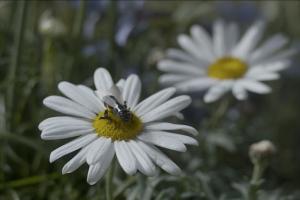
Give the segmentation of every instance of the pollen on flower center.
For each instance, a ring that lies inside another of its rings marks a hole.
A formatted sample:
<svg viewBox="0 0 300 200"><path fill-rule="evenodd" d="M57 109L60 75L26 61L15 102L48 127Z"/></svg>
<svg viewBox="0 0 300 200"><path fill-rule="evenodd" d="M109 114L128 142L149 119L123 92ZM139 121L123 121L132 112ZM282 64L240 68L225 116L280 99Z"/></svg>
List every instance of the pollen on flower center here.
<svg viewBox="0 0 300 200"><path fill-rule="evenodd" d="M102 136L105 137L110 138L113 140L127 140L135 138L142 130L143 126L141 120L133 113L132 112L132 117L128 122L124 121L118 116L110 110L109 109L108 115L108 119L101 119L104 115L104 111L99 113L93 122L93 126L95 129L98 136Z"/></svg>
<svg viewBox="0 0 300 200"><path fill-rule="evenodd" d="M213 78L220 79L235 79L239 78L243 76L247 70L247 64L239 59L231 57L225 57L218 60L208 67L208 76Z"/></svg>

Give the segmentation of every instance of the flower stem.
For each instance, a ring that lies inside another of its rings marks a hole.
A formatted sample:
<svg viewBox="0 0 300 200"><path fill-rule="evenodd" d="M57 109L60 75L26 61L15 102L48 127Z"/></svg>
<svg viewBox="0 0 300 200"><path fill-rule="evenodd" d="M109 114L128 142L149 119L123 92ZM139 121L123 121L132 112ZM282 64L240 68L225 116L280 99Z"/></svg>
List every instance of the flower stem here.
<svg viewBox="0 0 300 200"><path fill-rule="evenodd" d="M11 61L9 69L8 76L7 99L6 98L8 114L7 115L7 128L11 128L12 115L13 105L14 99L15 87L17 68L20 64L20 53L22 48L22 44L24 32L26 14L27 6L27 2L24 0L22 0L18 2L18 6L16 16L16 25L14 28L14 43L11 57Z"/></svg>
<svg viewBox="0 0 300 200"><path fill-rule="evenodd" d="M214 127L218 124L220 120L224 115L228 109L230 105L230 98L228 97L221 101L213 115L209 123L209 126L213 128Z"/></svg>
<svg viewBox="0 0 300 200"><path fill-rule="evenodd" d="M262 182L262 177L265 167L262 162L255 162L251 180L250 183L250 185L248 191L248 200L256 200L258 199L257 192L258 191L260 186Z"/></svg>
<svg viewBox="0 0 300 200"><path fill-rule="evenodd" d="M107 172L106 179L106 200L112 200L113 198L113 190L112 192L113 179L115 167L115 161L113 161L108 173Z"/></svg>
<svg viewBox="0 0 300 200"><path fill-rule="evenodd" d="M16 188L30 186L35 184L39 184L39 183L47 181L47 180L56 179L61 177L61 175L57 173L54 173L50 174L40 175L28 177L21 179L10 181L5 183L1 183L0 186L0 190L8 188Z"/></svg>
<svg viewBox="0 0 300 200"><path fill-rule="evenodd" d="M74 48L74 50L73 55L68 59L66 61L66 65L65 78L67 79L70 77L74 63L76 57L77 59L79 52L79 50L78 49L82 42L80 39L84 22L86 7L86 1L84 0L80 0L79 9L79 11L77 12L75 17L71 35L72 35L73 45L71 46L73 51Z"/></svg>
<svg viewBox="0 0 300 200"><path fill-rule="evenodd" d="M83 0L80 1L79 10L76 16L75 17L75 21L73 27L72 33L74 38L76 38L80 36L81 34L82 29L84 20L86 4L87 3Z"/></svg>

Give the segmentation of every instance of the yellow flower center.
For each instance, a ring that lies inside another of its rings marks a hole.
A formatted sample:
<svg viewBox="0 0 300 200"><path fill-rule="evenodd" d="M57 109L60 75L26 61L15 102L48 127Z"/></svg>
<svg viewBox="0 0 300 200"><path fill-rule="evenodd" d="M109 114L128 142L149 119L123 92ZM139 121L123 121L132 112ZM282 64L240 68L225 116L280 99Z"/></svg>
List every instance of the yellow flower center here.
<svg viewBox="0 0 300 200"><path fill-rule="evenodd" d="M236 79L241 77L246 73L247 69L247 64L239 59L231 57L225 57L221 58L214 63L208 67L208 76L213 78L220 79Z"/></svg>
<svg viewBox="0 0 300 200"><path fill-rule="evenodd" d="M106 119L100 118L105 116L104 115L104 111L99 113L93 122L93 126L95 129L98 136L102 136L105 137L110 138L113 140L127 140L135 138L142 131L143 125L140 119L133 113L131 113L132 115L131 119L127 122L123 120L118 116L111 110L109 110L108 114L108 118Z"/></svg>

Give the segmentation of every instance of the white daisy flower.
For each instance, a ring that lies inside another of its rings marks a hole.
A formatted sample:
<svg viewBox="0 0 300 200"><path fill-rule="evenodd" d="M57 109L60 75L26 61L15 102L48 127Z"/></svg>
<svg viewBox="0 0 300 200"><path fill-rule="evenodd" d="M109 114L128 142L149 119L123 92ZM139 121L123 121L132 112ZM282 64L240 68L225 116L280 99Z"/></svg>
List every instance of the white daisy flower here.
<svg viewBox="0 0 300 200"><path fill-rule="evenodd" d="M214 23L213 28L213 34L212 39L209 35L201 26L195 25L191 27L191 36L181 34L178 38L178 43L183 50L175 49L169 49L167 53L167 58L158 63L158 68L167 74L162 75L159 80L161 84L175 86L179 92L191 92L209 89L204 96L204 102L212 102L219 99L225 93L231 90L233 94L237 99L242 100L246 99L248 91L263 94L271 92L271 88L261 81L275 80L279 78L279 71L285 69L289 64L289 57L296 53L295 49L291 48L283 50L282 49L288 42L287 38L279 34L272 36L259 46L258 44L262 37L264 29L264 22L258 21L252 25L239 40L239 27L234 23L226 24L220 20Z"/></svg>
<svg viewBox="0 0 300 200"><path fill-rule="evenodd" d="M77 150L78 152L70 161L65 164L62 170L62 174L69 173L74 171L86 162L89 166L87 181L90 184L94 184L101 179L109 166L115 154L121 166L126 173L132 175L139 171L144 174L151 176L155 174L156 168L154 163L170 174L176 174L180 173L180 168L156 147L157 146L182 152L186 151L186 144L197 145L197 141L191 137L175 133L177 131L182 131L187 133L196 134L196 130L189 126L162 122L163 119L168 117L177 113L189 105L191 101L190 97L183 95L169 99L175 92L175 88L168 88L154 94L139 103L139 99L141 91L141 82L137 75L131 75L125 80L121 80L115 85L108 71L103 68L98 68L94 75L94 80L96 88L96 92L83 85L76 85L66 82L59 83L58 88L66 97L56 96L52 96L45 98L43 102L47 107L67 115L67 116L50 117L39 124L39 128L42 132L40 137L45 140L52 140L69 138L73 137L77 138L51 152L50 159L51 163L62 157ZM105 99L107 94L112 95L123 107L126 101L131 118L127 121L121 117L111 107L105 115L106 108L103 103L101 98Z"/></svg>

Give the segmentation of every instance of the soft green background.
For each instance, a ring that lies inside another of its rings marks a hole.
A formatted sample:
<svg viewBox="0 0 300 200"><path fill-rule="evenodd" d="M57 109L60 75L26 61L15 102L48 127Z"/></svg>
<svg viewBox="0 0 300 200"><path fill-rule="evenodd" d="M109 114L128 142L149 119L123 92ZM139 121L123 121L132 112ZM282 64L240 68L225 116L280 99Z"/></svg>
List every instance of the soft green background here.
<svg viewBox="0 0 300 200"><path fill-rule="evenodd" d="M61 168L70 157L69 155L50 165L48 159L51 151L67 141L41 141L37 127L39 122L48 117L57 114L42 106L42 100L47 96L58 93L56 86L59 81L64 80L79 84L85 84L92 87L92 76L95 69L100 66L109 69L116 80L131 73L139 74L143 82L143 98L161 88L157 83L159 73L156 68L156 62L164 56L165 48L177 47L176 38L179 33L187 33L191 24L201 24L210 31L213 20L221 18L238 23L244 31L255 19L263 18L268 22L266 37L278 32L283 33L291 39L291 45L299 46L300 28L299 24L300 10L300 1L292 1L153 1L138 2L132 1L24 1L0 1L0 181L0 199L53 199L105 199L104 180L93 186L89 186L86 182L87 165L69 175L61 176ZM299 92L300 80L299 60L296 55L293 66L282 73L282 80L268 83L273 87L273 93L265 96L251 95L248 101L238 102L229 95L220 101L207 105L202 102L200 93L193 95L193 105L186 109L184 123L196 127L200 133L198 137L200 143L199 147L190 147L187 153L166 152L186 173L181 177L172 177L163 172L159 176L150 178L140 175L129 177L118 167L114 183L114 195L119 199L215 199L243 199L241 192L246 189L252 172L252 165L248 157L249 145L262 139L269 139L277 146L277 153L264 175L265 181L259 194L260 199L300 199L300 113L300 96ZM66 33L59 35L41 32L39 28L44 12L48 13L65 25ZM134 27L124 43L120 43L116 38L127 24ZM94 31L88 32L88 24L92 24Z"/></svg>

